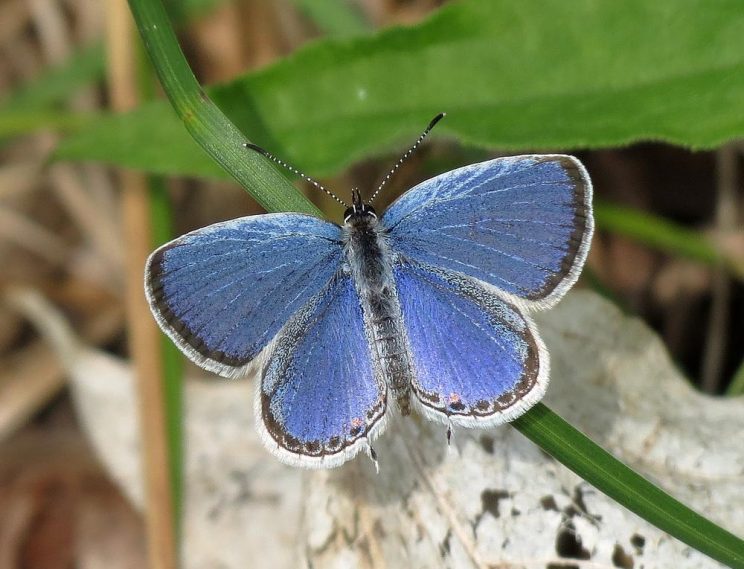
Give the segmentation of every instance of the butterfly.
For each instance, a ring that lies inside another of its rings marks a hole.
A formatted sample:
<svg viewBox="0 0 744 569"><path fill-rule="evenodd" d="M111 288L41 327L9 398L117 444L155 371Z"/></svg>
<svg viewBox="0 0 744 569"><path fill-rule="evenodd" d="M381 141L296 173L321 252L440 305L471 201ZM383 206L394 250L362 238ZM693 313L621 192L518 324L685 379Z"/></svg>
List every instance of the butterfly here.
<svg viewBox="0 0 744 569"><path fill-rule="evenodd" d="M576 281L587 256L593 230L592 186L585 168L575 157L564 155L528 155L499 158L455 169L428 180L407 191L380 216L370 204L396 169L414 150L443 115L438 115L365 203L355 189L342 226L302 213L280 213L250 216L219 223L189 233L156 249L146 263L145 292L154 316L161 328L193 362L205 369L227 377L244 376L257 364L260 374L255 402L256 426L267 449L286 464L311 468L337 467L364 450L378 463L371 442L384 431L388 417L396 409L405 416L413 410L447 425L448 440L452 426L487 428L515 419L543 397L549 380L549 355L528 313L553 306ZM336 195L257 146L245 144L304 177L343 203Z"/></svg>

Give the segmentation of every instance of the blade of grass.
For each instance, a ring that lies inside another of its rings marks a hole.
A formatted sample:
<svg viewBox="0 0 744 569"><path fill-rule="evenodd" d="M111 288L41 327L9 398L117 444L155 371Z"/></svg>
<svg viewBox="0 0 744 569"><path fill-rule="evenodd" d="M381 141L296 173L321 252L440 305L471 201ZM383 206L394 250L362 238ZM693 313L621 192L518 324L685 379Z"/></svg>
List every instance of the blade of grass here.
<svg viewBox="0 0 744 569"><path fill-rule="evenodd" d="M97 118L97 113L76 112L24 108L16 110L0 110L0 138L21 135L40 130L51 130L69 132L77 130L86 125Z"/></svg>
<svg viewBox="0 0 744 569"><path fill-rule="evenodd" d="M58 103L66 99L78 89L101 79L104 75L105 61L103 47L97 43L74 52L62 65L48 69L35 79L13 92L0 107L0 112L16 111L24 109L37 109Z"/></svg>
<svg viewBox="0 0 744 569"><path fill-rule="evenodd" d="M744 566L744 542L684 506L628 468L543 405L539 404L513 423L521 432L572 470L620 503L672 535L715 559L733 566ZM198 85L178 45L162 6L158 0L129 0L147 49L169 98L194 138L269 211L316 211L286 182L271 184L277 175L271 166L255 156L247 158L235 149L245 140L237 130L209 100Z"/></svg>
<svg viewBox="0 0 744 569"><path fill-rule="evenodd" d="M195 78L181 50L172 27L161 2L149 0L130 0L130 6L147 51L164 89L176 112L196 142L265 208L269 211L294 211L320 215L320 210L291 185L289 181L276 170L267 159L257 153L246 150L242 145L248 140L208 97Z"/></svg>
<svg viewBox="0 0 744 569"><path fill-rule="evenodd" d="M162 374L165 403L166 433L168 443L170 480L174 511L174 521L177 542L180 535L183 507L183 385L183 361L180 353L176 347L165 335L160 333L160 349L162 361ZM169 196L163 179L152 175L149 180L153 246L159 246L172 238L172 217Z"/></svg>
<svg viewBox="0 0 744 569"><path fill-rule="evenodd" d="M318 28L330 36L337 37L356 35L371 31L372 27L366 20L358 7L348 0L291 0L296 7L316 24Z"/></svg>
<svg viewBox="0 0 744 569"><path fill-rule="evenodd" d="M510 423L521 433L591 484L624 506L652 524L694 548L731 567L744 567L744 541L716 525L679 502L625 465L573 427L543 404L538 402L528 413Z"/></svg>
<svg viewBox="0 0 744 569"><path fill-rule="evenodd" d="M595 200L594 210L597 227L615 233L626 236L645 244L671 254L680 256L714 266L722 265L740 280L744 280L744 261L735 259L722 253L713 242L699 232L687 229L661 217L629 208Z"/></svg>
<svg viewBox="0 0 744 569"><path fill-rule="evenodd" d="M739 396L744 395L744 359L742 361L734 375L734 376L728 388L727 387L726 395L731 396Z"/></svg>
<svg viewBox="0 0 744 569"><path fill-rule="evenodd" d="M167 12L173 23L177 28L187 22L197 20L207 15L221 4L227 3L227 0L165 0L165 5Z"/></svg>
<svg viewBox="0 0 744 569"><path fill-rule="evenodd" d="M590 266L585 266L582 271L581 278L590 288L620 308L625 314L631 314L631 311L624 301L608 286L604 283L596 272Z"/></svg>

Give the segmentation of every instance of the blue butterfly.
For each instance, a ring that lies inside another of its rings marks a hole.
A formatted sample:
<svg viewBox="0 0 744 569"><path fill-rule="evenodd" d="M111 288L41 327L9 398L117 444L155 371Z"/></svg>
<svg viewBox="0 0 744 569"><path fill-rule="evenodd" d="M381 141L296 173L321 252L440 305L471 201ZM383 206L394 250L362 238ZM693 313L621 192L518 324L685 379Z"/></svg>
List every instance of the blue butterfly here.
<svg viewBox="0 0 744 569"><path fill-rule="evenodd" d="M388 179L443 115L437 116L365 203L356 189L341 226L305 214L289 213L249 216L217 224L189 233L159 248L148 259L145 280L146 296L159 326L194 363L228 378L242 376L257 362L261 369L255 405L258 430L266 447L282 461L295 466L321 468L340 466L364 449L377 462L370 443L383 432L393 406L405 415L413 409L450 427L490 427L515 419L543 397L549 380L549 356L528 313L553 306L576 281L587 256L593 229L591 180L581 162L567 155L530 155L501 158L456 169L419 184L394 202L380 218L370 204ZM288 167L260 148L245 145Z"/></svg>

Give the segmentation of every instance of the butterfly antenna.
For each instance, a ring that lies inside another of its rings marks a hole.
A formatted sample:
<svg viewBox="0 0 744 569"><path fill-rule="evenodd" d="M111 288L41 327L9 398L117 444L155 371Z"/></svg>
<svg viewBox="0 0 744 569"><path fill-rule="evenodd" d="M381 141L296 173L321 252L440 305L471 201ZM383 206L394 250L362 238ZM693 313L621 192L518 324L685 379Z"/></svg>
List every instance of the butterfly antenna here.
<svg viewBox="0 0 744 569"><path fill-rule="evenodd" d="M446 116L446 113L441 113L432 119L428 126L418 138L411 148L408 149L392 168L382 181L370 198L368 202L370 205L392 176L400 167L403 163L416 149L422 142L437 123Z"/></svg>
<svg viewBox="0 0 744 569"><path fill-rule="evenodd" d="M244 147L255 151L300 177L328 195L345 207L349 206L334 193L326 188L321 184L280 159L276 157L264 149L252 143L243 143Z"/></svg>

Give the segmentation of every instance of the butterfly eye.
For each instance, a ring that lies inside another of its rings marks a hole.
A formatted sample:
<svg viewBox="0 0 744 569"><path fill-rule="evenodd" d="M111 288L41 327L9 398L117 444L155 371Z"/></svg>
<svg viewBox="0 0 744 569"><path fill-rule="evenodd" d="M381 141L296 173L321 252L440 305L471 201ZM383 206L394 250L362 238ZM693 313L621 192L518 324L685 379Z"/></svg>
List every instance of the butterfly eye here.
<svg viewBox="0 0 744 569"><path fill-rule="evenodd" d="M367 204L362 203L361 205L355 206L350 207L345 210L343 218L345 223L347 223L353 218L362 219L360 218L371 217L375 219L378 217L374 208Z"/></svg>

